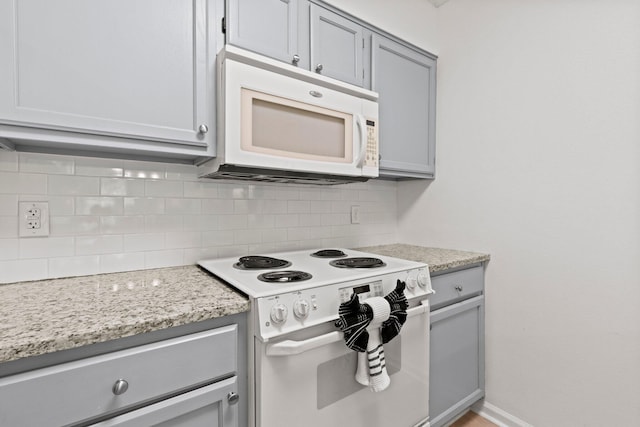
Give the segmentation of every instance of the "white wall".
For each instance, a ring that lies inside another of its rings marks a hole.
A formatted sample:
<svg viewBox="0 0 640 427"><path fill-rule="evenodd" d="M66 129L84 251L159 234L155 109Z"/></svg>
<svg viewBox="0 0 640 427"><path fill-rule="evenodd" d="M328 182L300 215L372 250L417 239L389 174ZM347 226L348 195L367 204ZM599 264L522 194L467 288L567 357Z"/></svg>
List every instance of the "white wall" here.
<svg viewBox="0 0 640 427"><path fill-rule="evenodd" d="M628 426L640 423L640 24L640 2L635 0L579 1L452 0L438 9L440 56L438 66L437 179L428 186L419 181L399 184L399 240L413 243L489 252L492 257L487 271L486 352L487 402L535 426Z"/></svg>
<svg viewBox="0 0 640 427"><path fill-rule="evenodd" d="M395 241L397 220L395 183L375 181L331 187L245 183L237 181L197 180L194 166L95 158L4 152L0 150L0 283L193 264L199 259L329 246L354 247ZM18 201L48 201L51 213L50 237L18 238ZM350 224L351 205L361 206L361 224Z"/></svg>

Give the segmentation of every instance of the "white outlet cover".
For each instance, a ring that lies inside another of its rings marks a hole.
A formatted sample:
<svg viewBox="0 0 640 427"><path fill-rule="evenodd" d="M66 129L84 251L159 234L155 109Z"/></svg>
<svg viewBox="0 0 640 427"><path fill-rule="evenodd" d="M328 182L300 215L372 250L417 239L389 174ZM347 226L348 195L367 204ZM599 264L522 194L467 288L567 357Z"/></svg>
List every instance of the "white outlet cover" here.
<svg viewBox="0 0 640 427"><path fill-rule="evenodd" d="M354 205L352 206L351 207L351 223L354 224L359 224L360 222L360 206Z"/></svg>
<svg viewBox="0 0 640 427"><path fill-rule="evenodd" d="M19 202L19 237L38 237L49 236L50 232L49 227L49 206L48 202L28 201L30 202ZM32 228L31 224L34 218L31 218L28 212L33 208L40 209L39 228Z"/></svg>

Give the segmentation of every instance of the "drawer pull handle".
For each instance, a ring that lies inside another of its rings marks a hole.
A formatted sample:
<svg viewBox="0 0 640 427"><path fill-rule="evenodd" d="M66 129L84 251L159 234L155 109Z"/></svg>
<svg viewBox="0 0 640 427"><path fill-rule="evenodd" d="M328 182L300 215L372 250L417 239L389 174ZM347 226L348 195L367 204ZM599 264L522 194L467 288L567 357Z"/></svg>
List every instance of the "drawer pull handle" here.
<svg viewBox="0 0 640 427"><path fill-rule="evenodd" d="M463 291L463 287L461 285L457 285L456 287L455 285L455 290L459 292L462 292Z"/></svg>
<svg viewBox="0 0 640 427"><path fill-rule="evenodd" d="M227 399L230 405L232 405L236 404L239 400L239 396L237 393L233 392L229 392L227 396Z"/></svg>
<svg viewBox="0 0 640 427"><path fill-rule="evenodd" d="M121 395L125 393L128 389L128 383L126 380L122 379L118 379L114 384L112 388L112 391L114 395Z"/></svg>

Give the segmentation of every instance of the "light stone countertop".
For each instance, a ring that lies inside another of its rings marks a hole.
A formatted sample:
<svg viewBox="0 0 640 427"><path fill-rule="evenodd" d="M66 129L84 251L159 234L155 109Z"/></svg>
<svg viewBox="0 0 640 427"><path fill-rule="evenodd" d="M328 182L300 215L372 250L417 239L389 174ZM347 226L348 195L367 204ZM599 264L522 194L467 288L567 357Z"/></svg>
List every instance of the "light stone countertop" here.
<svg viewBox="0 0 640 427"><path fill-rule="evenodd" d="M423 262L428 264L430 273L433 273L489 261L491 256L487 254L449 249L425 247L403 244L391 244L358 248L358 250L375 254L394 257L419 262Z"/></svg>
<svg viewBox="0 0 640 427"><path fill-rule="evenodd" d="M244 312L250 310L250 302L246 297L194 265L188 266L16 283L0 285L0 363L74 348ZM432 273L484 262L490 259L489 254L400 244L357 248L362 251L427 263Z"/></svg>
<svg viewBox="0 0 640 427"><path fill-rule="evenodd" d="M106 341L244 312L250 310L250 302L246 297L216 279L196 266L179 267L106 274L0 285L0 363Z"/></svg>

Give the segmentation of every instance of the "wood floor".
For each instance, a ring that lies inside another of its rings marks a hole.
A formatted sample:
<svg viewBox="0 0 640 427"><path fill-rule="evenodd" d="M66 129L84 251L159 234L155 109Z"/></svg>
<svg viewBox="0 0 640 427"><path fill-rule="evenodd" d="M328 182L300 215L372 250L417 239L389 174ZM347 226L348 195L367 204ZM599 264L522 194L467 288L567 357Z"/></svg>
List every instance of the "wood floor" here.
<svg viewBox="0 0 640 427"><path fill-rule="evenodd" d="M450 427L497 427L496 425L472 411L469 411L460 418L453 423Z"/></svg>

